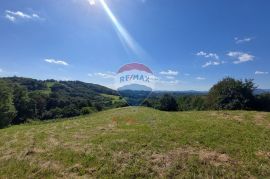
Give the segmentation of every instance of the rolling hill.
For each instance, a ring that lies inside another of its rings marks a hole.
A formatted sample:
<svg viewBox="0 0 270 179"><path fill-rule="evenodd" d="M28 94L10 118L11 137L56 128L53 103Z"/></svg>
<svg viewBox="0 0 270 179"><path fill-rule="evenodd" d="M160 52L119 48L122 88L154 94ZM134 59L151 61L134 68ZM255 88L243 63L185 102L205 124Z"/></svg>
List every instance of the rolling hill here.
<svg viewBox="0 0 270 179"><path fill-rule="evenodd" d="M75 81L67 81L45 80L38 80L29 78L15 77L8 77L6 78L0 78L0 80L6 84L7 91L11 93L13 101L16 110L16 116L12 123L15 124L19 124L24 122L29 119L37 119L46 120L55 118L72 117L87 113L88 114L97 111L123 106L125 102L121 100L117 91L108 88L100 85Z"/></svg>
<svg viewBox="0 0 270 179"><path fill-rule="evenodd" d="M175 177L198 178L270 178L270 113L239 111L216 111L194 112L163 112L148 108L138 107L125 107L127 108L112 109L86 116L63 120L64 119L47 122L36 122L7 128L0 130L0 178L119 178L171 178Z"/></svg>

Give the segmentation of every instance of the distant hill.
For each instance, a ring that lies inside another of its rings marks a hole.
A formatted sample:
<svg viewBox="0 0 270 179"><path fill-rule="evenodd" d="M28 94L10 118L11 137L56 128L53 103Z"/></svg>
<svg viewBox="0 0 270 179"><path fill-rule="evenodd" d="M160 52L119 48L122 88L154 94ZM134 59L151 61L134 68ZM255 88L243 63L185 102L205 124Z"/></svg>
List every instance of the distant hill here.
<svg viewBox="0 0 270 179"><path fill-rule="evenodd" d="M132 85L129 85L118 88L118 91L132 90L133 91L152 91L152 89L144 85L134 84L130 84Z"/></svg>
<svg viewBox="0 0 270 179"><path fill-rule="evenodd" d="M266 93L270 93L270 89L256 89L254 92L255 95L258 95Z"/></svg>
<svg viewBox="0 0 270 179"><path fill-rule="evenodd" d="M90 93L102 93L112 95L119 95L116 91L106 87L96 84L87 83L79 81L57 81L52 79L50 80L38 80L30 78L16 77L8 77L4 78L0 78L1 79L8 82L12 84L18 84L25 87L30 91L45 90L50 90L55 89L56 85L58 87L62 85L62 89L66 88L67 89L71 91L74 90L80 90L78 91L86 90Z"/></svg>
<svg viewBox="0 0 270 179"><path fill-rule="evenodd" d="M17 116L14 123L21 123L28 119L47 119L76 116L82 114L89 113L102 110L103 109L108 109L123 106L124 102L120 98L118 92L109 88L96 84L86 83L79 81L67 81L45 80L38 80L29 78L15 77L7 77L5 78L0 78L0 80L4 81L9 85L10 89L13 93L14 104L17 110Z"/></svg>
<svg viewBox="0 0 270 179"><path fill-rule="evenodd" d="M152 91L154 92L150 95L155 96L163 96L165 94L170 94L174 96L179 96L194 95L206 95L209 93L206 91L201 91L189 90L187 91Z"/></svg>

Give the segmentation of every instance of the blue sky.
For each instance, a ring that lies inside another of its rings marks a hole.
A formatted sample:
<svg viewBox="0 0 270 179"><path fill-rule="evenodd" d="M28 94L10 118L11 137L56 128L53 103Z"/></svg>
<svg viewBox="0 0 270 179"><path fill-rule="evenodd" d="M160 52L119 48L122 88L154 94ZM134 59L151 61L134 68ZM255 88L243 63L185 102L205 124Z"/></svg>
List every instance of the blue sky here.
<svg viewBox="0 0 270 179"><path fill-rule="evenodd" d="M123 64L134 62L142 63L151 68L157 78L156 90L207 90L216 82L226 76L231 76L238 79L249 78L253 79L260 88L270 88L270 1L266 0L257 1L253 0L130 0L104 0L121 26L122 32L113 22L99 0L11 0L1 0L0 5L0 76L20 76L41 79L74 80L101 84L111 87L113 83L112 76Z"/></svg>

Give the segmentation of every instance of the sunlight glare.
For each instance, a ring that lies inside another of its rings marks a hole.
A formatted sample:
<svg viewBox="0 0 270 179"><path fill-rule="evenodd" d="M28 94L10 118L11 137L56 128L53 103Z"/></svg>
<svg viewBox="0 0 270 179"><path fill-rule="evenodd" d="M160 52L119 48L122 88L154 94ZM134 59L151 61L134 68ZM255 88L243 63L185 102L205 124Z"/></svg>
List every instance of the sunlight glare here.
<svg viewBox="0 0 270 179"><path fill-rule="evenodd" d="M116 17L111 10L105 1L106 0L99 0L103 8L111 20L117 31L117 32L119 35L121 42L123 42L131 51L137 55L141 55L145 53L144 52L142 49L131 36L128 32L123 26L117 19Z"/></svg>
<svg viewBox="0 0 270 179"><path fill-rule="evenodd" d="M90 6L94 6L96 4L95 0L88 0L88 1L90 5Z"/></svg>

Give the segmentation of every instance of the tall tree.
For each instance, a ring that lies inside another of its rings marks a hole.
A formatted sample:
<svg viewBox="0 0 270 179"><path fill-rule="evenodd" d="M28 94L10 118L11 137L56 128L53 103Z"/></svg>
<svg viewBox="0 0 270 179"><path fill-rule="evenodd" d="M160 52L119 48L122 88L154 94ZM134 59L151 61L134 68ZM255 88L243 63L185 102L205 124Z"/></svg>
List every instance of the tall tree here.
<svg viewBox="0 0 270 179"><path fill-rule="evenodd" d="M232 78L228 77L223 79L223 80L219 82L210 89L208 96L208 101L209 105L212 109L223 110L221 109L230 110L250 109L252 108L254 103L254 99L253 92L255 88L255 86L252 80L244 80L246 81L236 80Z"/></svg>
<svg viewBox="0 0 270 179"><path fill-rule="evenodd" d="M7 83L1 80L0 81L0 128L3 128L9 125L15 116L16 116L16 112L15 108L13 104L12 97L12 92L10 88L8 87Z"/></svg>
<svg viewBox="0 0 270 179"><path fill-rule="evenodd" d="M14 88L13 97L14 105L16 109L17 113L17 115L12 122L14 124L19 124L24 122L31 116L31 112L29 107L30 100L28 96L28 93L26 88L19 85L15 85Z"/></svg>

